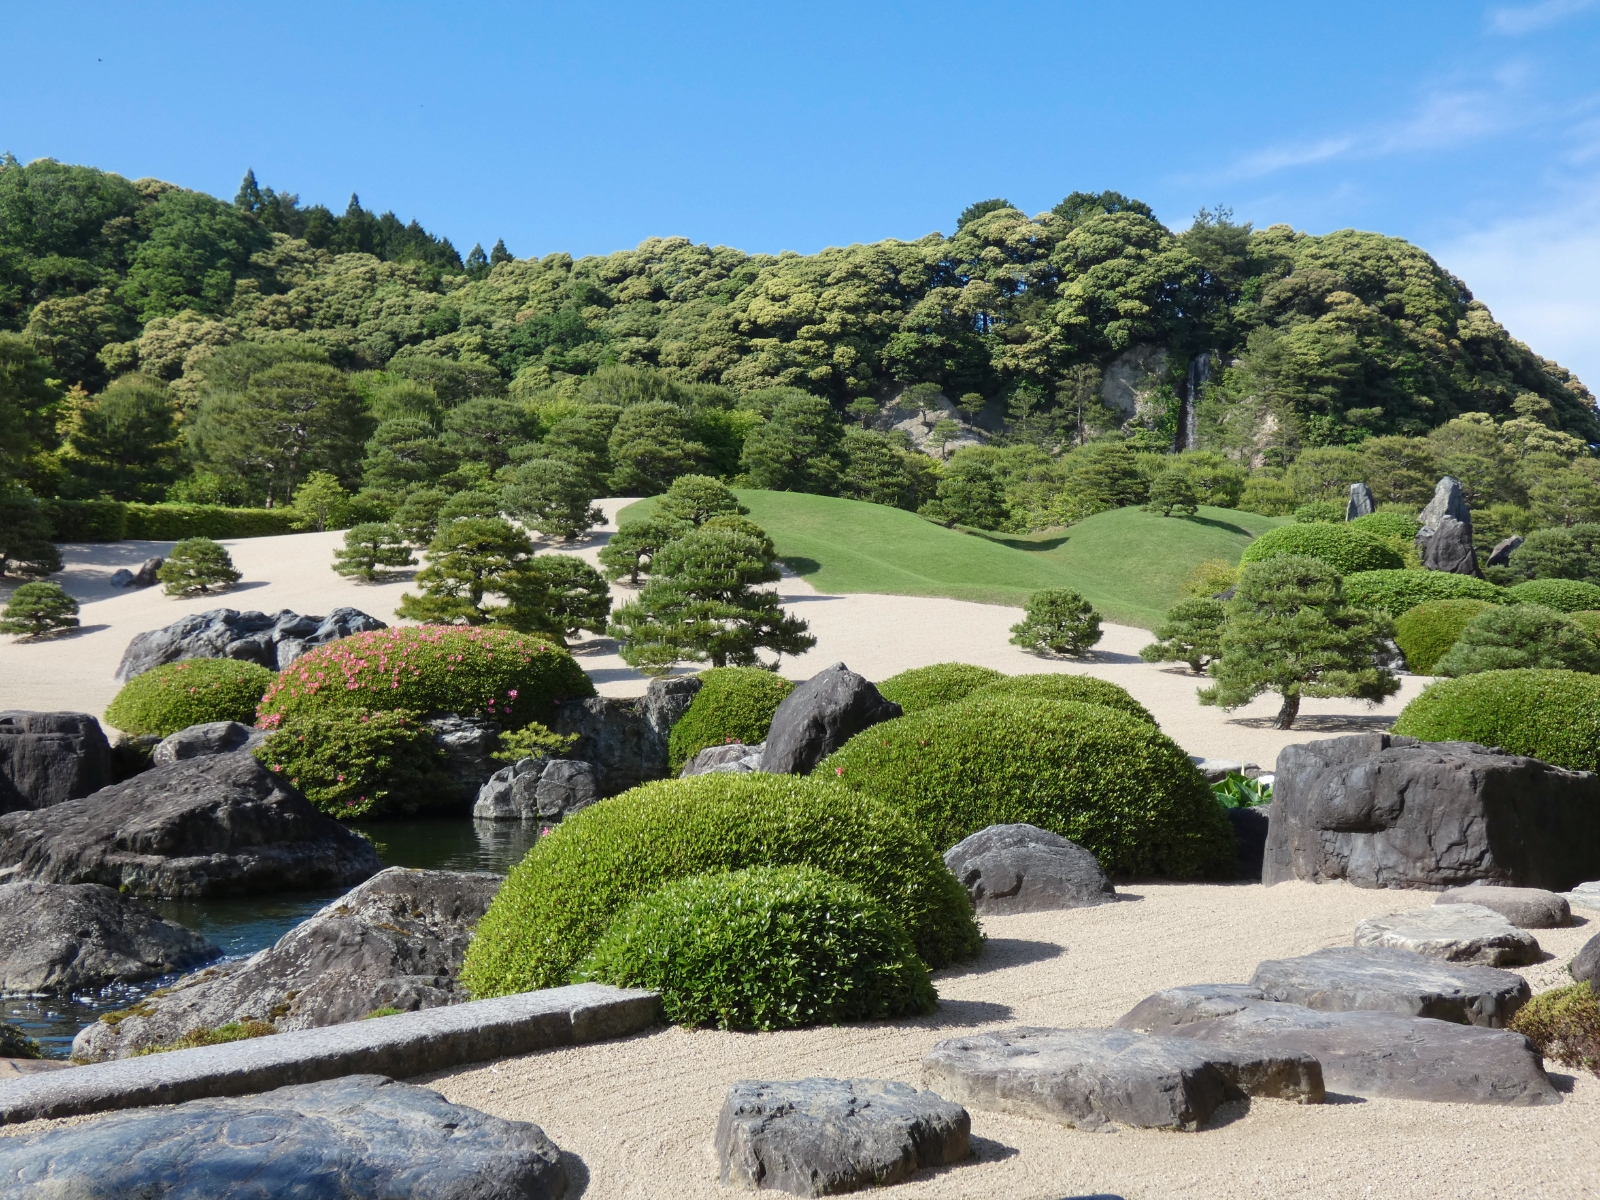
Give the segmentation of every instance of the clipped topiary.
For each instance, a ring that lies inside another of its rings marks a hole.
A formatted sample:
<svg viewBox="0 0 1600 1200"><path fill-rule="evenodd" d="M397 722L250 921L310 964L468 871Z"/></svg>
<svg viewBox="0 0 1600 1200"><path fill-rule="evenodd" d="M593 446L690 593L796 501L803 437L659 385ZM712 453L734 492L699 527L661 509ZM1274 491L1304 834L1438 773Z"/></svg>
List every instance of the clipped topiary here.
<svg viewBox="0 0 1600 1200"><path fill-rule="evenodd" d="M239 581L241 574L236 570L226 549L210 538L198 537L179 541L167 555L157 574L167 595L178 596L209 592L230 587Z"/></svg>
<svg viewBox="0 0 1600 1200"><path fill-rule="evenodd" d="M1407 705L1394 725L1394 732L1428 741L1459 740L1500 747L1508 753L1528 756L1571 769L1593 771L1600 769L1600 676L1564 670L1505 670L1484 672L1434 683Z"/></svg>
<svg viewBox="0 0 1600 1200"><path fill-rule="evenodd" d="M1101 617L1078 592L1068 589L1047 589L1031 593L1026 602L1024 620L1011 627L1011 642L1027 650L1043 654L1082 655L1101 640L1103 633L1100 627Z"/></svg>
<svg viewBox="0 0 1600 1200"><path fill-rule="evenodd" d="M1241 557L1241 565L1261 561L1279 555L1306 556L1318 558L1343 575L1366 571L1401 568L1404 564L1403 557L1379 537L1347 524L1312 523L1281 526L1268 531L1247 546Z"/></svg>
<svg viewBox="0 0 1600 1200"><path fill-rule="evenodd" d="M41 581L19 585L12 594L0 615L0 633L37 638L49 633L79 627L79 603L54 582Z"/></svg>
<svg viewBox="0 0 1600 1200"><path fill-rule="evenodd" d="M1502 606L1489 606L1470 620L1453 646L1435 664L1435 672L1444 676L1461 676L1490 670L1539 669L1600 672L1600 644L1556 610L1532 603Z"/></svg>
<svg viewBox="0 0 1600 1200"><path fill-rule="evenodd" d="M699 674L701 686L688 709L673 727L669 739L669 767L674 774L704 748L736 742L753 745L764 741L777 707L794 688L793 683L761 668L713 668Z"/></svg>
<svg viewBox="0 0 1600 1200"><path fill-rule="evenodd" d="M127 734L166 736L192 725L220 721L254 722L258 703L277 679L274 673L259 665L228 659L191 659L160 666L140 674L123 686L106 710L107 723Z"/></svg>
<svg viewBox="0 0 1600 1200"><path fill-rule="evenodd" d="M1600 586L1585 581L1568 579L1542 578L1520 583L1506 589L1507 603L1539 605L1565 613L1600 609Z"/></svg>
<svg viewBox="0 0 1600 1200"><path fill-rule="evenodd" d="M443 770L443 751L414 712L353 710L302 716L279 728L254 750L255 757L272 771L282 774L322 811L342 819L412 815L428 808L460 806L459 788Z"/></svg>
<svg viewBox="0 0 1600 1200"><path fill-rule="evenodd" d="M1003 677L985 686L973 694L977 696L1015 696L1101 705L1133 716L1152 725L1157 725L1156 719L1122 687L1106 680L1084 675L1051 673L1038 673Z"/></svg>
<svg viewBox="0 0 1600 1200"><path fill-rule="evenodd" d="M1297 507L1292 514L1296 524L1329 524L1345 522L1346 505L1333 501L1313 501Z"/></svg>
<svg viewBox="0 0 1600 1200"><path fill-rule="evenodd" d="M905 715L960 700L982 687L1006 678L1001 671L965 663L939 663L902 672L877 685L880 694L899 705Z"/></svg>
<svg viewBox="0 0 1600 1200"><path fill-rule="evenodd" d="M262 696L256 723L274 730L289 718L353 710L412 711L427 715L445 712L489 717L509 731L535 720L549 722L559 700L594 695L593 684L568 652L539 638L506 630L423 625L363 632L313 649L281 672Z"/></svg>
<svg viewBox="0 0 1600 1200"><path fill-rule="evenodd" d="M922 961L934 968L975 955L981 942L968 898L935 849L905 816L880 801L857 795L824 778L719 773L649 783L581 811L541 839L510 874L481 922L465 959L462 978L475 996L484 997L564 984L598 943L619 911L671 882L693 875L762 866L811 865L853 883L888 909L905 926Z"/></svg>
<svg viewBox="0 0 1600 1200"><path fill-rule="evenodd" d="M816 769L820 775L834 774L845 786L888 803L904 812L934 845L948 847L990 824L1026 823L1049 829L1089 849L1108 873L1186 878L1229 875L1233 868L1233 835L1210 791L1183 750L1146 720L1097 704L980 692L958 703L938 707L864 730Z"/></svg>
<svg viewBox="0 0 1600 1200"><path fill-rule="evenodd" d="M1141 648L1139 657L1146 662L1180 661L1188 664L1192 672L1199 675L1207 662L1220 654L1221 640L1226 621L1226 610L1223 602L1210 598L1194 598L1179 601L1168 610L1164 619L1152 633L1157 640Z"/></svg>
<svg viewBox="0 0 1600 1200"><path fill-rule="evenodd" d="M1481 612L1495 606L1484 600L1459 599L1424 602L1406 611L1395 621L1395 641L1405 658L1407 669L1418 675L1432 674L1436 663L1454 644L1471 620Z"/></svg>
<svg viewBox="0 0 1600 1200"><path fill-rule="evenodd" d="M1536 995L1518 1010L1507 1027L1529 1038L1542 1056L1570 1067L1578 1067L1600 1075L1600 1001L1588 982L1549 990Z"/></svg>
<svg viewBox="0 0 1600 1200"><path fill-rule="evenodd" d="M1506 603L1508 598L1504 590L1482 579L1446 572L1417 569L1362 571L1344 576L1343 587L1345 599L1351 606L1387 612L1391 617L1397 617L1420 604L1431 601L1469 599L1480 600L1493 604Z"/></svg>
<svg viewBox="0 0 1600 1200"><path fill-rule="evenodd" d="M1350 527L1376 536L1392 544L1396 541L1412 542L1420 531L1421 525L1419 521L1397 512L1379 511L1360 516L1349 522Z"/></svg>
<svg viewBox="0 0 1600 1200"><path fill-rule="evenodd" d="M674 882L622 910L574 978L659 991L667 1020L678 1024L758 1031L926 1014L936 1008L937 996L907 932L887 909L857 887L815 867L797 865L698 875Z"/></svg>

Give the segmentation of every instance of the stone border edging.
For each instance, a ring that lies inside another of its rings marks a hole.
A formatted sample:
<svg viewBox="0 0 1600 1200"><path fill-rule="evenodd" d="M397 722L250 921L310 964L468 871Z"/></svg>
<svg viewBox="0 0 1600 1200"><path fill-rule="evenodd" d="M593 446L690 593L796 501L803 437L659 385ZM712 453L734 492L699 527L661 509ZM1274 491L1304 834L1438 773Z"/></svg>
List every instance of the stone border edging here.
<svg viewBox="0 0 1600 1200"><path fill-rule="evenodd" d="M0 1082L0 1124L261 1092L288 1085L314 1082L351 1074L379 1074L400 1079L464 1064L629 1035L661 1021L660 997L655 993L596 984L580 984L211 1046L116 1060Z"/></svg>

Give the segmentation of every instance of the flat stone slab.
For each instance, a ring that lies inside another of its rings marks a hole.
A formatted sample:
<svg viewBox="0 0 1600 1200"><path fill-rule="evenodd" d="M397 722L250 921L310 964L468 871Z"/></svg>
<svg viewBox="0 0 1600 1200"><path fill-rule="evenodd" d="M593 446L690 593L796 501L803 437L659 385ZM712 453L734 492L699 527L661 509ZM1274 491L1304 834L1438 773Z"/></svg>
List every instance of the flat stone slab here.
<svg viewBox="0 0 1600 1200"><path fill-rule="evenodd" d="M1091 852L1052 831L1027 824L1004 824L982 828L943 853L945 863L967 891L976 911L981 914L1018 913L1092 906L1116 901L1115 890Z"/></svg>
<svg viewBox="0 0 1600 1200"><path fill-rule="evenodd" d="M1539 961L1542 952L1536 939L1493 910L1475 903L1436 904L1433 908L1369 918L1358 923L1354 938L1356 947L1385 947L1407 950L1441 961L1496 967L1517 966Z"/></svg>
<svg viewBox="0 0 1600 1200"><path fill-rule="evenodd" d="M714 1138L722 1183L752 1190L778 1190L801 1196L819 1196L897 1183L921 1169L960 1162L970 1156L970 1116L962 1106L904 1083L882 1080L809 1078L797 1081L741 1081L728 1090Z"/></svg>
<svg viewBox="0 0 1600 1200"><path fill-rule="evenodd" d="M1124 1030L1021 1028L940 1041L923 1058L923 1084L944 1096L976 1108L1039 1118L1086 1130L1102 1130L1114 1125L1192 1131L1204 1124L1222 1103L1247 1096L1261 1096L1320 1104L1325 1093L1321 1068L1313 1056L1300 1052L1281 1053L1196 1044L1188 1040Z"/></svg>
<svg viewBox="0 0 1600 1200"><path fill-rule="evenodd" d="M1565 898L1572 904L1589 909L1600 911L1600 881L1591 881L1578 884L1572 891L1565 894Z"/></svg>
<svg viewBox="0 0 1600 1200"><path fill-rule="evenodd" d="M1542 889L1476 885L1460 888L1447 889L1436 898L1435 905L1474 904L1493 910L1519 929L1536 929L1561 927L1571 924L1570 904L1565 896Z"/></svg>
<svg viewBox="0 0 1600 1200"><path fill-rule="evenodd" d="M0 1124L260 1092L284 1086L367 1072L402 1078L469 1063L625 1036L659 1023L661 1011L657 993L592 984L580 984L349 1023L76 1067L69 1071L0 1082Z"/></svg>
<svg viewBox="0 0 1600 1200"><path fill-rule="evenodd" d="M1268 960L1259 964L1250 983L1268 999L1328 1012L1374 1010L1496 1028L1503 1027L1532 994L1527 983L1520 975L1488 967L1448 964L1403 949L1342 947L1284 960Z"/></svg>
<svg viewBox="0 0 1600 1200"><path fill-rule="evenodd" d="M173 1107L110 1116L99 1120L5 1140L0 1197L160 1197L164 1200L261 1200L271 1197L314 1197L318 1200L373 1200L382 1196L415 1200L556 1200L568 1192L569 1178L559 1150L536 1124L500 1119L447 1101L435 1091L368 1074L290 1087L247 1098L196 1100Z"/></svg>

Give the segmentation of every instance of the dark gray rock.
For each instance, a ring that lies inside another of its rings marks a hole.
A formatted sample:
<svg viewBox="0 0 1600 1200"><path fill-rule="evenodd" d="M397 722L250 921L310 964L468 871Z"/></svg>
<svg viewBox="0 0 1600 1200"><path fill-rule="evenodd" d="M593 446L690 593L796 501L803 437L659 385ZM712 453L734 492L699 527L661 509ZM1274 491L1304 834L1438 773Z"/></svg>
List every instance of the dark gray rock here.
<svg viewBox="0 0 1600 1200"><path fill-rule="evenodd" d="M192 658L226 658L250 662L277 671L309 649L356 633L386 628L385 623L352 608L339 608L326 617L304 616L285 609L275 614L218 609L187 616L162 629L136 635L128 645L114 677L122 683L157 666Z"/></svg>
<svg viewBox="0 0 1600 1200"><path fill-rule="evenodd" d="M1539 961L1543 954L1536 939L1490 909L1471 903L1456 903L1415 911L1368 918L1358 924L1353 943L1358 947L1386 947L1405 950L1443 961L1495 967L1517 966Z"/></svg>
<svg viewBox="0 0 1600 1200"><path fill-rule="evenodd" d="M1116 901L1115 890L1092 853L1062 836L1029 824L992 825L969 836L943 854L945 863L967 891L976 911L981 914L1017 913L1091 906Z"/></svg>
<svg viewBox="0 0 1600 1200"><path fill-rule="evenodd" d="M115 588L132 587L135 578L134 573L124 568L114 572L107 581L108 585Z"/></svg>
<svg viewBox="0 0 1600 1200"><path fill-rule="evenodd" d="M152 765L168 765L188 759L208 755L234 752L253 748L268 736L268 732L233 721L218 721L191 726L170 735L157 743L151 753Z"/></svg>
<svg viewBox="0 0 1600 1200"><path fill-rule="evenodd" d="M382 869L373 844L316 810L297 790L245 752L201 757L150 770L81 799L67 801L47 810L0 815L0 882L101 883L136 896L206 896L251 894L354 886Z"/></svg>
<svg viewBox="0 0 1600 1200"><path fill-rule="evenodd" d="M1362 887L1441 888L1479 882L1565 891L1584 880L1600 877L1600 777L1462 742L1420 743L1415 739L1384 734L1361 734L1285 747L1278 757L1263 881L1346 879Z"/></svg>
<svg viewBox="0 0 1600 1200"><path fill-rule="evenodd" d="M340 1079L287 1087L255 1096L190 1101L176 1106L134 1110L7 1140L0 1199L49 1196L101 1200L149 1197L164 1200L378 1200L557 1200L568 1192L568 1174L559 1150L537 1125L500 1119L445 1100L438 1092L374 1075L352 1075Z"/></svg>
<svg viewBox="0 0 1600 1200"><path fill-rule="evenodd" d="M540 821L552 825L600 799L600 773L593 763L579 760L528 757L497 771L478 792L472 815L477 820L504 821Z"/></svg>
<svg viewBox="0 0 1600 1200"><path fill-rule="evenodd" d="M1436 530L1444 519L1452 519L1469 524L1472 516L1461 483L1452 477L1443 475L1437 483L1434 494L1419 515L1422 533L1430 533Z"/></svg>
<svg viewBox="0 0 1600 1200"><path fill-rule="evenodd" d="M1329 1012L1373 1010L1501 1029L1532 994L1527 983L1519 974L1487 967L1450 964L1400 949L1337 947L1290 959L1262 961L1258 966L1250 983L1268 999Z"/></svg>
<svg viewBox="0 0 1600 1200"><path fill-rule="evenodd" d="M118 983L136 982L191 968L221 956L221 951L203 935L166 921L145 906L97 883L68 885L23 882L0 884L0 994L74 993Z"/></svg>
<svg viewBox="0 0 1600 1200"><path fill-rule="evenodd" d="M137 572L133 574L132 586L143 588L154 586L159 582L159 570L164 566L165 560L163 556L153 556L144 560Z"/></svg>
<svg viewBox="0 0 1600 1200"><path fill-rule="evenodd" d="M602 794L609 797L648 781L665 777L668 772L668 744L672 726L681 718L701 685L698 678L687 676L652 680L644 697L637 699L598 697L569 700L560 705L552 728L561 735L577 735L578 739L566 756L592 763L600 770Z"/></svg>
<svg viewBox="0 0 1600 1200"><path fill-rule="evenodd" d="M714 1143L722 1182L750 1190L776 1190L809 1197L895 1184L922 1169L961 1162L970 1156L970 1117L961 1106L901 1082L811 1078L794 1082L742 1081L729 1089L719 1117Z"/></svg>
<svg viewBox="0 0 1600 1200"><path fill-rule="evenodd" d="M1320 1104L1324 1095L1323 1076L1315 1058L1302 1052L1282 1053L1200 1045L1186 1040L1121 1030L1023 1028L939 1041L923 1058L923 1085L970 1107L1048 1120L1093 1131L1113 1125L1192 1131L1202 1126L1223 1103L1250 1095Z"/></svg>
<svg viewBox="0 0 1600 1200"><path fill-rule="evenodd" d="M1363 516L1372 514L1375 510L1375 503L1373 493L1368 485L1359 482L1350 484L1345 520L1351 521Z"/></svg>
<svg viewBox="0 0 1600 1200"><path fill-rule="evenodd" d="M496 772L498 764L492 757L499 744L500 726L492 721L450 713L427 717L422 723L432 732L434 741L444 755L444 773L452 783L464 809Z"/></svg>
<svg viewBox="0 0 1600 1200"><path fill-rule="evenodd" d="M1270 805L1229 808L1223 811L1235 835L1235 878L1261 881L1266 848L1270 830Z"/></svg>
<svg viewBox="0 0 1600 1200"><path fill-rule="evenodd" d="M1481 574L1477 564L1470 521L1462 522L1446 516L1431 534L1418 533L1417 544L1421 552L1423 567L1427 569L1476 577Z"/></svg>
<svg viewBox="0 0 1600 1200"><path fill-rule="evenodd" d="M1588 982L1595 991L1600 992L1600 934L1587 941L1569 965L1569 971L1576 982Z"/></svg>
<svg viewBox="0 0 1600 1200"><path fill-rule="evenodd" d="M1485 566L1508 566L1511 554L1525 542L1523 535L1512 535L1496 543L1485 561Z"/></svg>
<svg viewBox="0 0 1600 1200"><path fill-rule="evenodd" d="M382 1007L410 1011L459 1003L469 998L457 979L470 936L503 879L498 875L388 868L334 902L249 959L221 964L186 977L160 995L146 998L113 1024L100 1021L83 1028L73 1042L74 1057L93 1062L129 1057L151 1047L170 1044L188 1033L244 1020L266 1021L282 1032L357 1021Z"/></svg>
<svg viewBox="0 0 1600 1200"><path fill-rule="evenodd" d="M698 752L679 772L680 778L709 773L749 773L761 770L761 762L765 749L765 742L750 745L735 743L707 747Z"/></svg>
<svg viewBox="0 0 1600 1200"><path fill-rule="evenodd" d="M1435 903L1439 905L1462 904L1478 905L1496 912L1519 929L1559 928L1571 923L1570 904L1564 896L1543 889L1503 887L1491 885L1473 885L1468 887L1449 889L1437 896Z"/></svg>
<svg viewBox="0 0 1600 1200"><path fill-rule="evenodd" d="M97 719L85 713L0 711L0 813L45 808L90 794L112 783L111 749Z"/></svg>
<svg viewBox="0 0 1600 1200"><path fill-rule="evenodd" d="M840 663L835 663L799 685L782 701L773 716L760 769L773 773L808 774L822 759L845 744L850 738L870 726L901 715L900 705L884 699L873 684Z"/></svg>

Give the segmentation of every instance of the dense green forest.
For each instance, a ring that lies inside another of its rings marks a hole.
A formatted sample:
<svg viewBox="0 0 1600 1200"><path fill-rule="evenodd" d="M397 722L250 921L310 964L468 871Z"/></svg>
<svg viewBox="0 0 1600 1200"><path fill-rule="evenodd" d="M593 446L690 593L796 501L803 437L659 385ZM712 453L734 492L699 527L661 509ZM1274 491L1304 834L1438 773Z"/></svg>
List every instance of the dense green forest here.
<svg viewBox="0 0 1600 1200"><path fill-rule="evenodd" d="M606 256L515 259L501 242L463 257L448 240L352 201L342 215L246 178L232 203L158 181L9 156L0 161L0 482L44 496L281 505L319 471L359 498L355 512L391 516L417 490L498 496L515 487L649 495L690 470L753 486L856 496L986 528L1041 529L1117 503L1141 502L1168 451L1197 476L1201 499L1284 512L1365 478L1390 504L1415 505L1443 469L1462 477L1491 530L1600 516L1595 399L1575 376L1511 337L1462 283L1405 241L1351 230L1311 237L1279 224L1257 231L1218 208L1174 234L1142 203L1114 192L1076 193L1034 217L997 198L969 206L950 234L769 256L661 237ZM931 435L909 440L901 419L921 415Z"/></svg>

